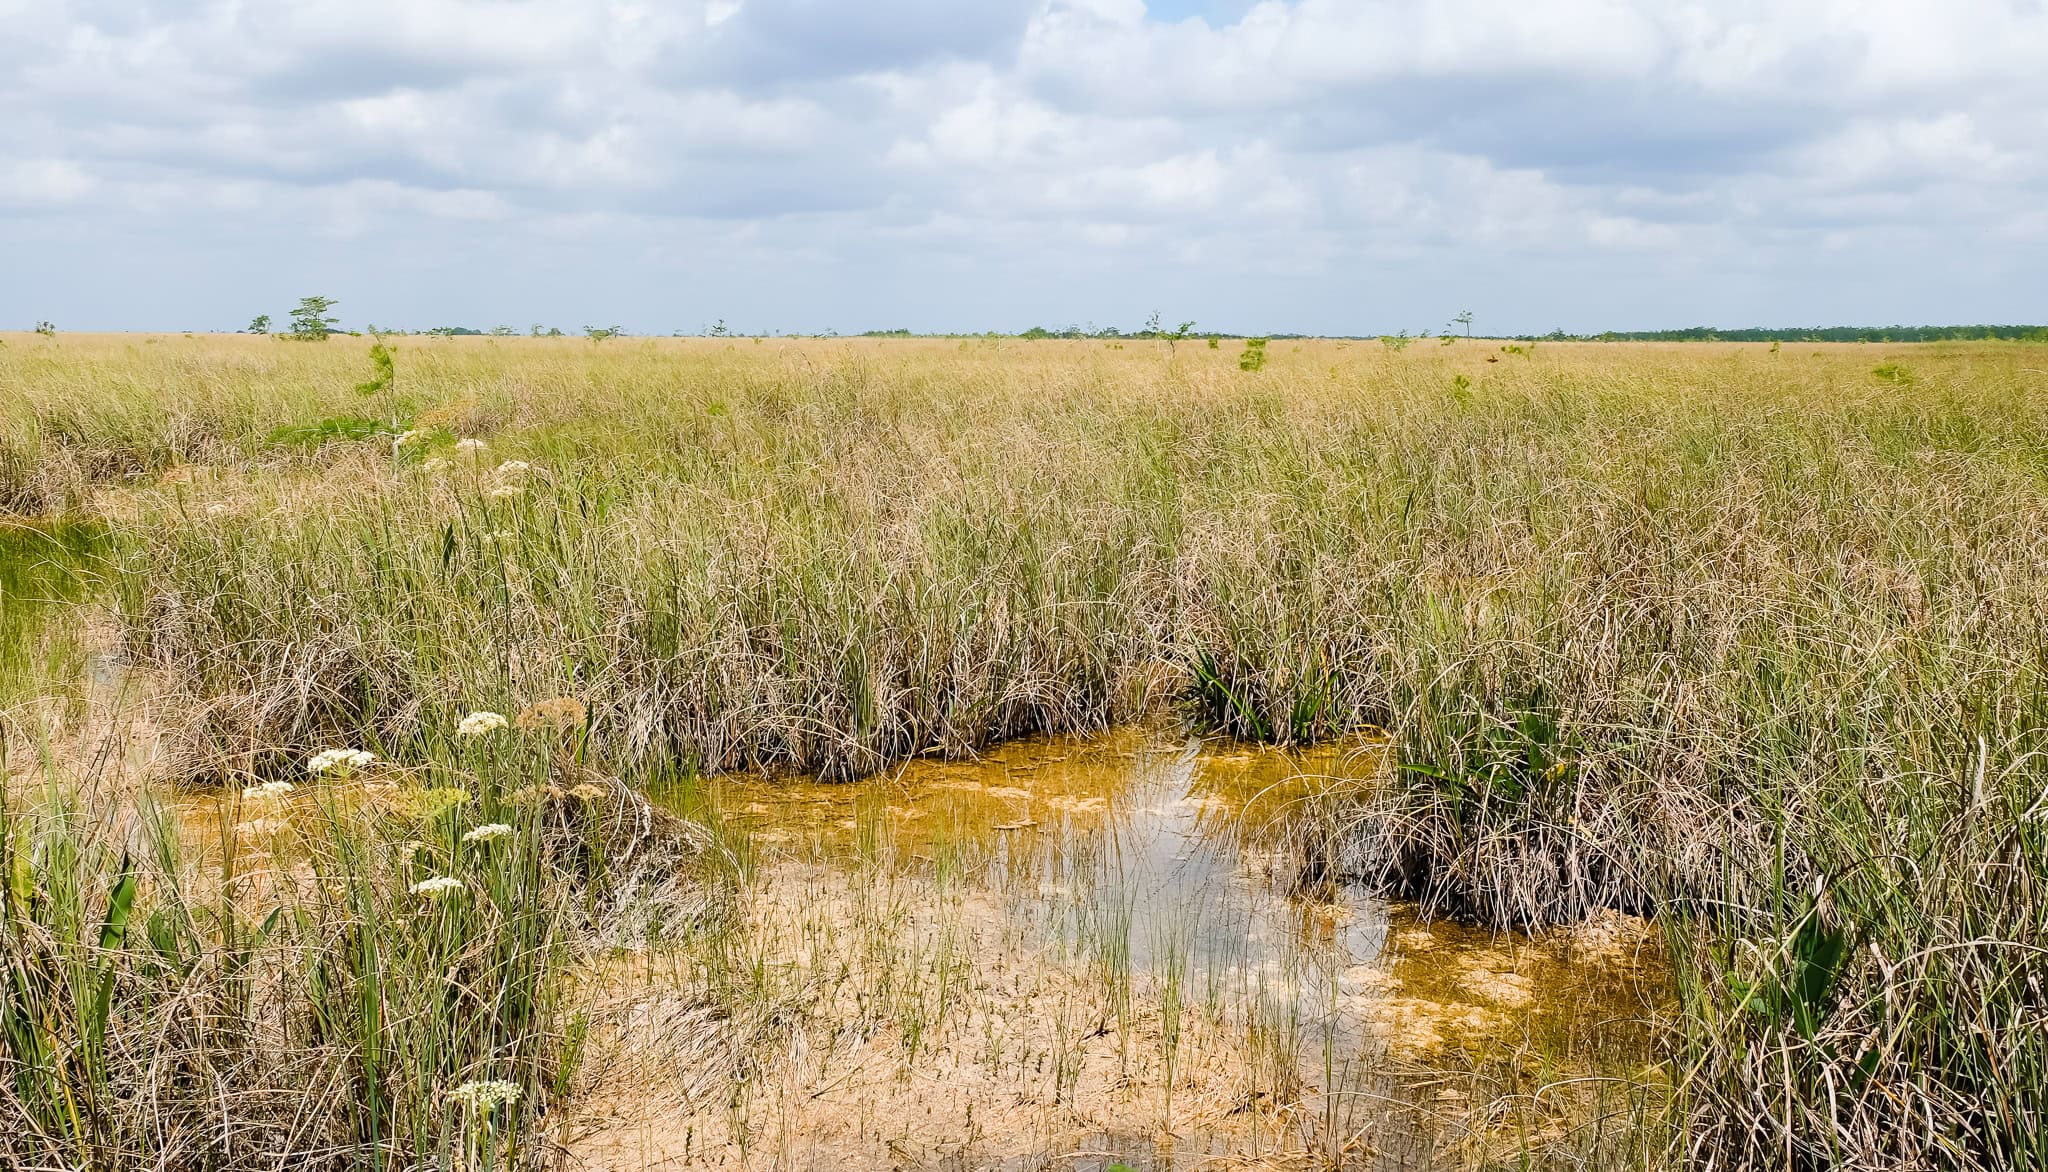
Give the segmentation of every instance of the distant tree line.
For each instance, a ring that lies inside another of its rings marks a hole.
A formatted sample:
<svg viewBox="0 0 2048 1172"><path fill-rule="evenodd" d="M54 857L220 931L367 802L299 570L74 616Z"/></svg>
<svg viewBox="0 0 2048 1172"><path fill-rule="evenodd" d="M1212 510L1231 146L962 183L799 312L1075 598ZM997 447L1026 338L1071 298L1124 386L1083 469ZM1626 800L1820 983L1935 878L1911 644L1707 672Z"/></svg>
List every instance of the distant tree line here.
<svg viewBox="0 0 2048 1172"><path fill-rule="evenodd" d="M1706 325L1682 329L1642 331L1609 331L1597 334L1570 334L1560 329L1545 335L1516 335L1516 340L1580 341L1739 342L1914 342L1984 340L2048 341L2048 326L2028 325L1984 325L1916 326L1895 325L1879 327L1834 326L1830 327L1759 328L1723 329Z"/></svg>
<svg viewBox="0 0 2048 1172"><path fill-rule="evenodd" d="M1993 340L2048 342L2048 325L1849 326L1724 329L1705 325L1679 329L1570 333L1560 328L1547 334L1495 335L1516 342L1561 341L1590 342L1844 342L1861 343ZM1118 327L1071 324L1061 327L1033 326L1011 335L996 331L965 333L939 332L924 333L905 328L867 330L857 336L869 338L917 338L982 339L1159 340L1170 344L1206 337L1213 349L1219 339L1291 339L1378 340L1395 351L1432 336L1427 330L1413 336L1404 330L1392 335L1323 335L1282 332L1258 335L1214 330L1196 331L1194 321L1185 321L1170 329L1162 325L1161 315L1155 311L1140 329L1126 331ZM305 297L291 314L287 338L320 341L339 330L339 320L328 315L337 303L329 297ZM513 327L501 325L485 330L450 325L417 331L369 325L366 331L379 336L411 333L442 336L516 336ZM620 326L584 326L581 333L594 343L631 335ZM1469 339L1473 314L1466 310L1446 325L1440 342L1452 345L1461 326ZM702 331L705 336L723 339L744 336L720 320ZM270 334L273 320L266 314L255 317L244 332ZM564 330L535 324L529 332L532 337L564 338ZM55 334L48 322L38 322L38 333ZM809 336L821 338L837 337L834 331Z"/></svg>

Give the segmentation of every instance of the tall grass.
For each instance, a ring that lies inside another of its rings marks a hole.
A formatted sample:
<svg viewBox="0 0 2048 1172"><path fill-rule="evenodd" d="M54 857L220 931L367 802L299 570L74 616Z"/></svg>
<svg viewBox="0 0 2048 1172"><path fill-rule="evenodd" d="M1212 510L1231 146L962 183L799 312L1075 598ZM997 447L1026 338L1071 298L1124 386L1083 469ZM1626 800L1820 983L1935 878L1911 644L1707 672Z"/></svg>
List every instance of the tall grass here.
<svg viewBox="0 0 2048 1172"><path fill-rule="evenodd" d="M540 1124L575 1072L584 1024L564 998L571 960L602 934L600 889L615 888L657 816L613 785L556 794L546 753L513 743L406 773L378 765L361 774L274 785L183 816L143 795L68 778L48 765L41 786L13 788L0 812L0 858L6 878L0 944L0 1151L21 1168L522 1167L543 1163L552 1150ZM667 870L690 861L671 834Z"/></svg>
<svg viewBox="0 0 2048 1172"><path fill-rule="evenodd" d="M46 691L52 680L73 681L83 673L86 647L66 608L91 592L102 577L108 542L104 527L94 522L64 519L13 519L0 516L0 710Z"/></svg>
<svg viewBox="0 0 2048 1172"><path fill-rule="evenodd" d="M598 758L656 766L796 768L857 777L912 753L960 753L1021 732L1090 730L1174 703L1227 733L1290 742L1380 724L1395 736L1397 770L1381 798L1357 811L1342 860L1358 878L1502 927L1570 920L1602 906L1661 914L1684 978L1683 1157L1706 1167L2040 1166L2044 1076L2041 701L2048 424L2023 346L1557 348L1493 363L1476 343L1414 351L1280 342L1257 372L1210 353L1031 345L439 343L400 350L387 423L357 420L362 347L66 341L0 350L0 449L14 507L91 503L132 532L120 585L129 650L170 674L191 697L190 762L234 779L271 775L309 748L348 735L412 756L475 695L583 697ZM487 455L457 455L455 436L490 440Z"/></svg>

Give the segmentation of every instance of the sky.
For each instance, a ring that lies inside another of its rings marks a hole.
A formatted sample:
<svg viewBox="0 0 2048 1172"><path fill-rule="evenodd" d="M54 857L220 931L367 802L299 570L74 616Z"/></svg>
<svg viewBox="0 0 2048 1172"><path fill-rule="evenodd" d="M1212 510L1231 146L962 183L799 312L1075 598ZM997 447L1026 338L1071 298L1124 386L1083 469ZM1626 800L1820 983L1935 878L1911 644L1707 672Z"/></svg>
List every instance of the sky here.
<svg viewBox="0 0 2048 1172"><path fill-rule="evenodd" d="M1482 334L1714 326L2048 322L2048 0L867 0L0 0L0 328L234 330L311 292L333 297L347 326L619 326L634 332L961 331L1181 322L1232 332L1378 333L1435 330L1466 309Z"/></svg>

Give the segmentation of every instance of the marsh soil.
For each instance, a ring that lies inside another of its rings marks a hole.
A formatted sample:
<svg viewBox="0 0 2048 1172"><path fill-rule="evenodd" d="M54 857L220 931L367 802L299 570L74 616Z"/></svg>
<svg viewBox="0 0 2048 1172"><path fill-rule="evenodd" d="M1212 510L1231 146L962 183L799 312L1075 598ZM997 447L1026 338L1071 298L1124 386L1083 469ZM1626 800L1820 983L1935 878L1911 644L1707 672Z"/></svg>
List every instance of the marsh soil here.
<svg viewBox="0 0 2048 1172"><path fill-rule="evenodd" d="M1586 1115L1614 1105L1571 1089L1595 1085L1654 1095L1663 1085L1652 1022L1669 997L1660 944L1644 923L1619 917L1533 939L1420 920L1411 909L1341 887L1298 882L1316 838L1383 766L1372 742L1288 754L1151 728L1086 740L1015 742L972 762L919 761L853 786L735 777L675 786L657 796L674 810L720 828L743 875L739 919L715 940L625 956L604 976L585 1081L562 1139L586 1167L1066 1168L1240 1166L1418 1167L1573 1144Z"/></svg>

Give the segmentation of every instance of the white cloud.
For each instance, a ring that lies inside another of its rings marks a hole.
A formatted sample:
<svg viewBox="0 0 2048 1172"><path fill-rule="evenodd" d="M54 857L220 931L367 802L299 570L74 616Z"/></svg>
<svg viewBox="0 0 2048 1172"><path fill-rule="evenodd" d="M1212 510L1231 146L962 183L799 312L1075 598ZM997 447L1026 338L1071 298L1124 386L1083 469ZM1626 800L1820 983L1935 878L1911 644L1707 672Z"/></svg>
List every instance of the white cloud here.
<svg viewBox="0 0 2048 1172"><path fill-rule="evenodd" d="M95 189L94 179L77 163L68 159L42 158L8 160L0 157L0 207L31 209L59 208L79 201Z"/></svg>
<svg viewBox="0 0 2048 1172"><path fill-rule="evenodd" d="M1256 313L1268 327L1376 331L1408 305L1512 271L1544 289L1535 304L1493 308L1527 326L1655 324L1642 315L1811 320L1852 315L1888 294L1900 319L2032 314L2048 191L2048 13L2030 0L1725 0L1710 4L1634 0L1259 0L1232 21L1151 18L1142 0L883 0L861 7L820 0L298 0L283 4L190 0L140 8L101 0L0 0L0 243L31 259L64 246L109 251L0 289L0 318L45 315L24 298L70 300L67 320L105 313L107 325L152 325L148 305L193 305L192 267L171 240L210 240L216 266L346 281L357 263L308 239L412 238L406 297L440 306L436 319L487 312L521 288L609 302L590 317L716 316L721 298L822 329L874 310L915 326L981 327L1125 313L1171 296L1202 317ZM532 285L480 275L477 257L514 265L519 240L553 275ZM1006 279L962 295L969 274L999 271ZM1873 279L1904 266L1921 278L1910 285Z"/></svg>

